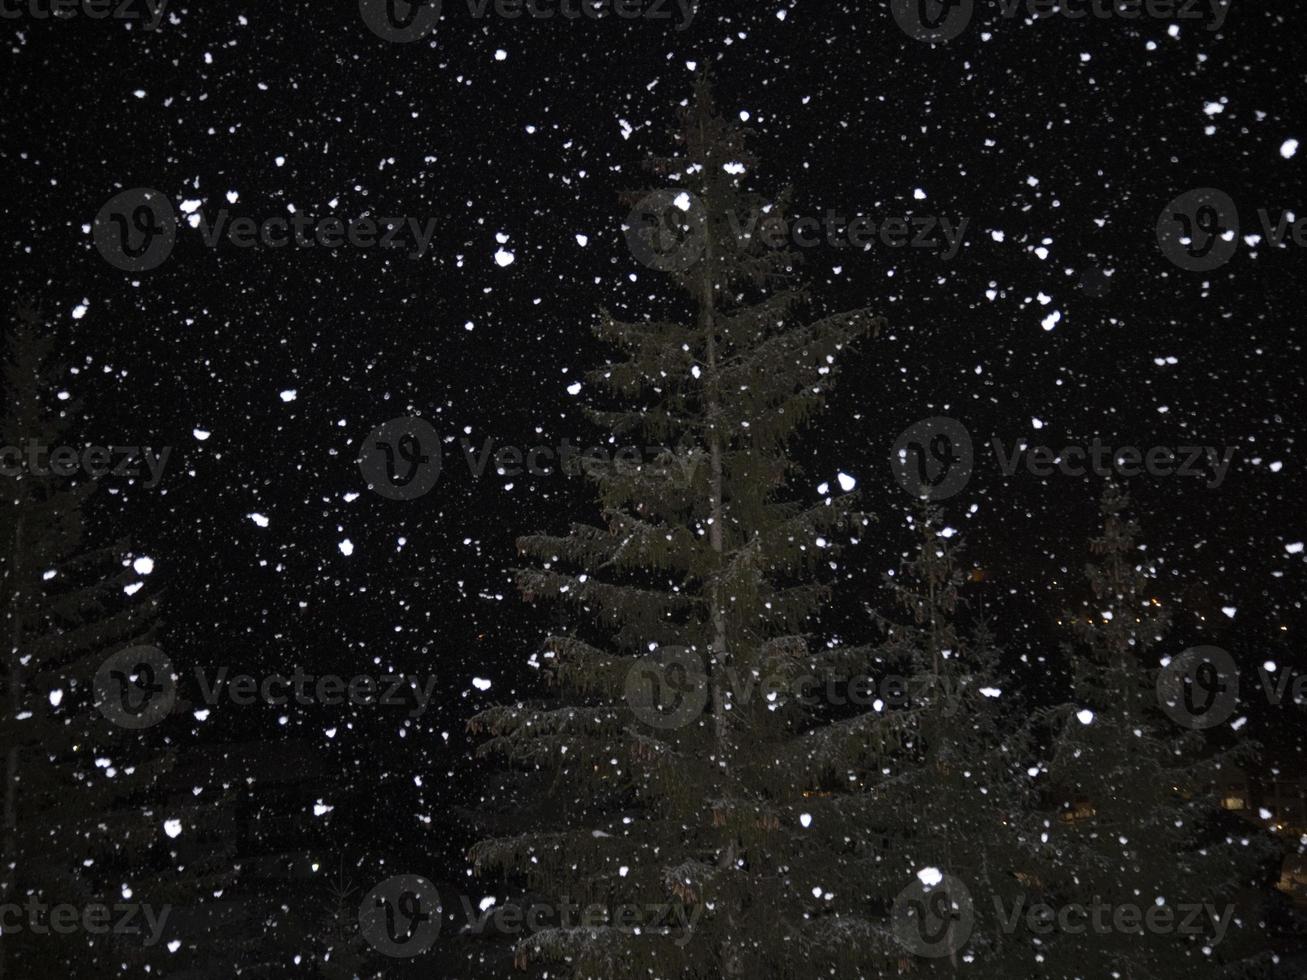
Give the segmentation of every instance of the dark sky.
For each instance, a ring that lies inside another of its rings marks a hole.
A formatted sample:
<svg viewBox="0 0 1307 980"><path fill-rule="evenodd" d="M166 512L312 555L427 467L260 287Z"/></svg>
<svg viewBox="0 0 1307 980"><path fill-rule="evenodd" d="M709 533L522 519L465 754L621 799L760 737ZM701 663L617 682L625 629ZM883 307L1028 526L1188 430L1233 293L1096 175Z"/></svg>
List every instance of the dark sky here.
<svg viewBox="0 0 1307 980"><path fill-rule="evenodd" d="M1057 659L1039 618L1079 599L1098 481L999 474L988 440L1238 447L1221 487L1179 477L1130 483L1151 549L1163 554L1177 625L1170 643L1221 642L1247 664L1302 659L1304 554L1285 550L1306 537L1300 427L1304 248L1244 247L1213 273L1182 271L1160 252L1154 228L1166 202L1195 187L1226 190L1252 232L1258 209L1304 211L1304 149L1287 156L1286 141L1305 139L1303 15L1295 3L1235 4L1219 33L1193 21L1005 17L985 1L962 36L936 46L907 37L884 2L706 0L693 23L475 19L453 1L430 38L389 44L367 29L354 3L170 3L158 32L117 21L5 19L4 258L8 296L37 296L54 312L90 441L175 447L160 488L111 481L97 515L99 534L130 532L166 596L163 645L177 662L358 672L372 665L438 676L437 703L415 723L379 709L294 715L283 725L273 709L230 710L192 728L194 740L299 737L334 761L336 775L314 795L335 806L327 831L376 852L431 849L422 818L466 802L464 721L474 709L518 694L547 618L519 601L507 578L516 534L561 529L590 510L584 483L560 477L472 479L451 441L437 489L413 503L369 493L355 463L360 442L378 424L417 411L446 437L519 445L594 441L569 386L604 356L589 331L600 305L633 319L677 310L666 278L634 261L621 235L622 193L650 186L643 157L668 150L676 106L690 94L693 64L710 66L721 111L749 116L761 190L794 185L796 214L935 215L970 221L961 252L950 261L924 249L803 250L817 313L867 305L889 317L890 329L849 356L828 416L797 445L805 500L841 472L855 476L878 525L840 564L847 590L831 617L855 625L861 604L884 602L878 579L908 543L901 516L910 499L892 481L886 454L900 430L932 414L964 420L982 457L970 487L947 503L1000 618L998 633L1014 657ZM235 216L396 214L437 222L431 252L421 259L364 250L210 248L187 226L164 266L136 276L111 267L95 249L88 226L110 196L139 186ZM1300 719L1262 711L1255 725L1285 763L1301 769Z"/></svg>

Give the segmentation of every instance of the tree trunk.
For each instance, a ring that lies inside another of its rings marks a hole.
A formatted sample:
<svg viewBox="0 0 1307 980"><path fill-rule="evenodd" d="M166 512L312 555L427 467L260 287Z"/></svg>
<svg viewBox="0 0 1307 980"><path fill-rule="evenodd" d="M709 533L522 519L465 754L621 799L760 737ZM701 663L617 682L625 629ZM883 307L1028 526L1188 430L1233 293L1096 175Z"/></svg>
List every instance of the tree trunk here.
<svg viewBox="0 0 1307 980"><path fill-rule="evenodd" d="M724 453L715 330L715 301L713 283L714 252L710 216L705 214L705 246L699 269L698 324L705 337L706 401L710 471L709 502L709 544L718 557L709 590L713 639L708 660L717 761L717 784L720 796L732 784L731 773L735 752L728 702L729 670L732 660L727 633L723 589L721 579L724 556ZM737 949L728 938L723 940L719 953L719 967L724 977L743 976L743 967ZM741 851L740 840L733 833L717 853L717 867L729 874L733 871ZM735 909L725 908L726 937L737 935Z"/></svg>

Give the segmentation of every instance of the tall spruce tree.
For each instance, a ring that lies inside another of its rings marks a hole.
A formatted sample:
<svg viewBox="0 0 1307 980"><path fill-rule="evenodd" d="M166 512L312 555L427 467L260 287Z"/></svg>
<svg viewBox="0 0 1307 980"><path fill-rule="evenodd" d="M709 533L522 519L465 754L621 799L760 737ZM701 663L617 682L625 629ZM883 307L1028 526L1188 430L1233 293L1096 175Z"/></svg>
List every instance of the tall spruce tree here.
<svg viewBox="0 0 1307 980"><path fill-rule="evenodd" d="M168 758L141 754L138 735L113 726L94 710L94 676L108 653L150 640L156 615L155 600L147 594L128 599L123 589L134 579L125 538L97 544L86 540L84 506L96 489L92 480L63 477L49 471L49 460L38 454L36 471L10 452L0 483L0 602L5 614L6 648L1 662L0 744L3 748L3 856L0 860L0 904L116 903L143 876L142 856L161 829L142 806L143 795L168 765ZM0 445L17 448L25 461L30 447L64 445L78 403L56 400L60 367L51 357L53 342L38 310L24 306L8 330ZM0 977L75 975L76 971L140 958L140 937L39 934L26 925L0 940Z"/></svg>
<svg viewBox="0 0 1307 980"><path fill-rule="evenodd" d="M1011 958L990 896L1013 897L1035 858L1038 837L1028 765L1031 750L1018 700L1001 673L1000 654L985 616L967 613L955 531L942 524L942 512L923 501L910 518L915 544L887 581L894 612L874 615L884 639L869 646L832 651L809 666L817 677L870 676L895 679L880 703L839 723L814 728L800 745L796 761L808 764L821 783L807 808L845 882L845 910L815 919L807 955L818 963L840 952L827 975L873 977L887 974L1007 976Z"/></svg>
<svg viewBox="0 0 1307 980"><path fill-rule="evenodd" d="M522 872L533 889L581 903L640 908L641 926L560 924L528 935L518 946L518 960L568 961L578 976L763 976L798 967L806 952L794 935L828 905L817 885L843 895L852 882L807 843L800 805L813 782L791 744L805 736L798 716L756 692L759 681L808 653L807 632L828 594L819 578L838 530L856 534L860 521L847 497L805 506L788 482L797 470L785 449L821 405L834 381L836 356L882 322L866 309L800 322L805 290L796 281L792 252L768 248L746 230L753 218L782 209L744 187L755 165L739 128L716 112L702 76L677 134L684 152L651 165L670 187L697 247L693 261L669 271L689 307L684 320L623 322L604 313L597 333L624 353L589 376L613 401L591 413L617 445L639 440L667 447L655 466L591 466L604 524L573 526L568 535L521 538L518 548L539 563L517 573L517 584L528 600L560 601L573 610L572 627L547 639L547 663L565 702L524 703L486 711L471 724L491 736L483 750L524 766L553 768L560 816L556 827L477 844L471 856L477 873ZM804 852L825 862L821 869L794 864ZM662 683L658 688L637 683L647 669Z"/></svg>
<svg viewBox="0 0 1307 980"><path fill-rule="evenodd" d="M1155 595L1156 564L1148 557L1135 521L1127 516L1128 495L1110 483L1101 498L1102 533L1090 543L1094 560L1085 569L1093 597L1069 617L1075 640L1065 648L1073 660L1073 701L1041 715L1052 737L1046 776L1058 811L1045 820L1046 848L1038 895L1027 896L1056 908L1100 906L1101 929L1079 912L1067 920L1085 931L1076 935L1053 924L1021 929L1030 971L1049 977L1195 978L1260 976L1267 944L1261 899L1278 860L1271 840L1258 828L1224 814L1213 791L1224 767L1247 761L1248 747L1208 746L1203 738L1178 726L1159 711L1155 650L1167 634L1170 619ZM1117 922L1115 908L1145 909L1144 920L1130 912Z"/></svg>

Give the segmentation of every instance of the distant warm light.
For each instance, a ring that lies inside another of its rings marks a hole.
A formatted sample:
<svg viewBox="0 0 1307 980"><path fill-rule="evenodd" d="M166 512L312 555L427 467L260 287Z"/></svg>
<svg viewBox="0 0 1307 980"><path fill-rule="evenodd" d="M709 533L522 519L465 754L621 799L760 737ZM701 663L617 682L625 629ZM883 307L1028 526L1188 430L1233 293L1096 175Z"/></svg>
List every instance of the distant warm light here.
<svg viewBox="0 0 1307 980"><path fill-rule="evenodd" d="M1070 808L1063 811L1058 818L1064 823L1072 824L1096 816L1096 807L1091 801L1079 801Z"/></svg>

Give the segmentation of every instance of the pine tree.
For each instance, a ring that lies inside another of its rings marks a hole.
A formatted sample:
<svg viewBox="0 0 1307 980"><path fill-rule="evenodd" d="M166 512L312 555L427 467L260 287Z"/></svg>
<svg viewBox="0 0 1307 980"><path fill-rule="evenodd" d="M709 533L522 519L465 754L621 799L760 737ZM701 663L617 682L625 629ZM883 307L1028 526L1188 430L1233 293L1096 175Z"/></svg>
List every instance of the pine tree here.
<svg viewBox="0 0 1307 980"><path fill-rule="evenodd" d="M1073 701L1041 715L1049 727L1052 750L1045 772L1059 810L1045 821L1046 853L1039 899L1058 909L1069 904L1169 908L1174 920L1157 910L1153 927L1125 926L1073 935L1056 928L1042 936L1023 929L1029 969L1051 978L1098 976L1204 978L1260 975L1258 959L1248 954L1267 949L1261 911L1243 900L1266 886L1267 872L1278 860L1265 833L1225 816L1211 790L1223 767L1246 761L1249 748L1207 748L1202 738L1179 728L1159 711L1154 651L1168 633L1168 618L1152 588L1157 568L1140 543L1137 523L1127 516L1128 497L1118 486L1108 485L1102 499L1103 531L1090 545L1095 560L1085 568L1093 596L1072 619ZM1186 906L1208 906L1192 923L1201 933L1187 936L1180 926L1189 916Z"/></svg>
<svg viewBox="0 0 1307 980"><path fill-rule="evenodd" d="M527 601L561 601L575 613L572 628L547 640L547 664L564 700L493 708L474 719L473 727L492 736L483 748L518 765L553 769L560 816L555 828L479 843L471 855L477 873L521 872L531 888L583 904L636 905L645 911L642 928L557 926L523 938L518 960L568 961L578 976L765 976L800 967L808 945L798 937L826 904L811 892L818 882L843 892L834 856L811 851L800 819L813 774L798 762L804 713L755 693L762 680L783 673L808 656L808 631L829 592L820 577L836 533L856 534L863 521L847 497L809 506L796 502L785 448L817 411L834 382L834 358L882 322L864 309L800 323L796 318L807 296L796 280L793 256L742 232L751 216L783 210L743 187L755 164L739 127L717 114L702 76L677 134L684 153L652 162L685 215L685 233L698 240L693 262L669 270L690 311L683 320L622 322L604 312L597 333L625 354L589 376L615 403L591 413L617 445L639 438L668 448L654 466L593 466L603 525L574 525L568 535L523 537L518 548L539 564L518 571L517 582ZM664 683L662 693L638 682L647 672ZM669 904L658 921L650 921L651 903ZM824 863L798 872L798 856ZM680 701L668 688L686 682Z"/></svg>
<svg viewBox="0 0 1307 980"><path fill-rule="evenodd" d="M309 932L313 941L315 964L322 976L328 980L349 980L362 976L380 975L381 971L377 968L381 956L369 948L359 929L359 905L363 891L345 876L342 863L333 881L329 882L319 908L314 910L316 921Z"/></svg>
<svg viewBox="0 0 1307 980"><path fill-rule="evenodd" d="M817 962L829 951L844 951L844 961L831 964L838 976L878 976L889 972L954 976L974 967L973 976L1006 976L1010 956L990 897L1015 895L1036 854L1037 832L1031 819L1032 788L1026 769L1031 749L1018 700L1001 673L1000 654L986 617L976 614L965 631L957 625L965 607L955 530L942 526L941 510L923 500L910 518L916 545L886 582L897 614L873 616L885 639L871 646L833 652L833 657L812 665L817 674L869 675L896 679L890 702L811 732L798 760L822 775L821 791L808 807L844 879L849 911L819 919L808 956ZM892 969L883 968L876 947L893 953ZM870 920L853 910L873 910Z"/></svg>
<svg viewBox="0 0 1307 980"><path fill-rule="evenodd" d="M202 742L178 736L177 767L157 788L158 811L181 823L184 833L166 843L151 894L171 904L170 933L180 945L169 958L166 968L186 977L219 979L244 971L276 973L298 959L307 962L321 939L320 899L332 894L317 872L321 855L331 847L312 839L320 830L286 818L286 814L310 812L332 771L311 739L227 742L208 733ZM179 695L179 709L193 705Z"/></svg>
<svg viewBox="0 0 1307 980"><path fill-rule="evenodd" d="M94 676L108 652L150 641L157 603L147 594L128 599L123 588L133 580L125 538L96 546L86 541L84 507L96 485L27 468L12 455L4 461L12 475L0 475L0 603L4 611L7 649L0 663L4 687L0 706L0 745L4 746L3 858L0 862L0 904L122 902L124 886L138 878L141 855L159 832L139 803L141 796L167 767L168 759L141 755L135 734L114 728L94 710ZM36 309L24 306L8 333L4 411L0 427L0 445L24 451L35 440L49 448L63 443L78 405L72 401L54 402L59 367L51 359L53 344ZM72 975L77 965L102 964L123 937L37 935L26 927L0 941L0 976Z"/></svg>

